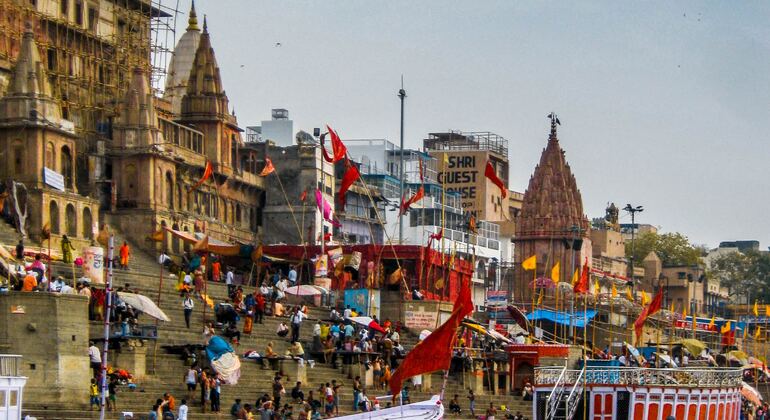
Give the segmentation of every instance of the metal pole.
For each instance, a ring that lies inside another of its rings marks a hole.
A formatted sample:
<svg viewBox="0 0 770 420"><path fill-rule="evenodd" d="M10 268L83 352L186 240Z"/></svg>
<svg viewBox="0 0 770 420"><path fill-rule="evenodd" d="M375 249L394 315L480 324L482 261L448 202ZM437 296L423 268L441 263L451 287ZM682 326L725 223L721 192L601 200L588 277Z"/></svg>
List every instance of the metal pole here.
<svg viewBox="0 0 770 420"><path fill-rule="evenodd" d="M574 224L571 228L573 235L573 239L570 247L572 252L572 256L571 267L570 275L573 276L575 271L575 243L577 239L578 226ZM574 292L571 297L570 320L570 329L569 336L574 337L574 323L575 301Z"/></svg>
<svg viewBox="0 0 770 420"><path fill-rule="evenodd" d="M630 259L630 271L631 293L634 297L634 288L635 284L634 273L634 263L635 257L634 259L635 247L635 211L631 211L632 223L632 232L631 230L632 238L632 253Z"/></svg>
<svg viewBox="0 0 770 420"><path fill-rule="evenodd" d="M101 391L100 420L104 420L105 416L105 410L107 386L106 374L107 368L107 362L109 347L110 325L110 321L112 305L113 269L114 247L114 235L110 235L108 243L107 285L106 292L106 298L105 302L106 308L104 319L104 341L101 369Z"/></svg>
<svg viewBox="0 0 770 420"><path fill-rule="evenodd" d="M402 201L404 198L404 100L406 96L406 92L403 88L403 75L402 77L402 86L398 93L398 97L400 98L400 150L399 154L400 158L399 160L400 172L400 194ZM403 244L403 214L399 214L399 244Z"/></svg>

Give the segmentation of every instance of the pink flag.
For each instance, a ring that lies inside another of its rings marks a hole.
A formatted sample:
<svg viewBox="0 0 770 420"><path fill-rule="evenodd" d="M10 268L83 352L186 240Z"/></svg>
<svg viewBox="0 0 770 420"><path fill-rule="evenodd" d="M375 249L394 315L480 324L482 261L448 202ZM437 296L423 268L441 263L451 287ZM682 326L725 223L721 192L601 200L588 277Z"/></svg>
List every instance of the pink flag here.
<svg viewBox="0 0 770 420"><path fill-rule="evenodd" d="M332 218L332 214L331 205L328 201L324 199L320 190L316 190L315 194L317 206L319 210L322 214L324 219L325 220L331 223L335 226L340 226L340 223Z"/></svg>

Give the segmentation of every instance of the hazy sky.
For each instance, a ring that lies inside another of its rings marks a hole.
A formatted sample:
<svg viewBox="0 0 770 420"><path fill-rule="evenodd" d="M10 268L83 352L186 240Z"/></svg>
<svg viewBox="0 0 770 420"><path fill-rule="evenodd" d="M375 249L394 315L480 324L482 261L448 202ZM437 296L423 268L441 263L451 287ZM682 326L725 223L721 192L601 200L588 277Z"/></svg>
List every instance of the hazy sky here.
<svg viewBox="0 0 770 420"><path fill-rule="evenodd" d="M509 139L512 190L524 191L548 137L547 113L555 110L563 123L558 134L581 190L587 217L601 216L608 201L646 206L636 221L687 234L693 242L715 246L722 240L757 239L765 249L770 243L770 209L768 124L770 111L770 1L717 2L469 1L316 1L197 0L198 16L206 14L225 89L243 127L270 118L270 108L288 108L296 129L310 130L328 122L345 138L385 138L399 142L399 104L396 94L403 73L406 91L406 146L419 148L426 133L445 130L492 131ZM180 0L179 35L185 27L189 0Z"/></svg>

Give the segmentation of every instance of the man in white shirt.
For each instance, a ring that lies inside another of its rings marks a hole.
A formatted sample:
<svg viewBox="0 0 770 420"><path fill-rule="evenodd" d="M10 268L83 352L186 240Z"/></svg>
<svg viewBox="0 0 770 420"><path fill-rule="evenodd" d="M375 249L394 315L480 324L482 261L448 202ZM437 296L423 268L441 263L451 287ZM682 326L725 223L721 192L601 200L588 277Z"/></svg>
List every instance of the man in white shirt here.
<svg viewBox="0 0 770 420"><path fill-rule="evenodd" d="M288 274L288 279L289 283L291 286L295 286L297 282L297 274L296 270L294 266L291 266L289 271Z"/></svg>
<svg viewBox="0 0 770 420"><path fill-rule="evenodd" d="M177 420L186 420L188 419L187 414L188 416L188 407L186 404L186 400L182 398L181 404L178 409L178 411Z"/></svg>
<svg viewBox="0 0 770 420"><path fill-rule="evenodd" d="M343 317L346 319L350 318L352 313L352 311L349 305L348 305L344 311L343 313Z"/></svg>
<svg viewBox="0 0 770 420"><path fill-rule="evenodd" d="M314 324L313 329L313 350L316 351L321 351L322 349L321 338L321 327L320 320Z"/></svg>
<svg viewBox="0 0 770 420"><path fill-rule="evenodd" d="M95 346L94 342L89 342L90 346L88 350L90 365L93 371L94 378L98 378L101 371L101 355L99 349Z"/></svg>
<svg viewBox="0 0 770 420"><path fill-rule="evenodd" d="M165 252L161 252L158 258L158 262L160 265L164 265L164 266L171 262L171 259Z"/></svg>
<svg viewBox="0 0 770 420"><path fill-rule="evenodd" d="M291 342L295 342L299 340L300 327L305 315L298 307L295 307L294 311L291 317L292 334L291 335ZM320 325L319 327L319 335L320 333Z"/></svg>
<svg viewBox="0 0 770 420"><path fill-rule="evenodd" d="M232 267L228 267L226 273L225 278L228 292L230 292L233 287L234 275L233 270L232 272Z"/></svg>

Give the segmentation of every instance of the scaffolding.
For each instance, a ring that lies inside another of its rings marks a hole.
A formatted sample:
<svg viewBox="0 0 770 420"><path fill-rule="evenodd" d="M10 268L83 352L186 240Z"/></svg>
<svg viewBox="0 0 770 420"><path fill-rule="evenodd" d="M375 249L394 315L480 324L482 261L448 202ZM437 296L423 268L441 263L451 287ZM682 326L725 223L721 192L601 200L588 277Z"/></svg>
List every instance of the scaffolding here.
<svg viewBox="0 0 770 420"><path fill-rule="evenodd" d="M113 119L119 114L120 101L125 97L134 68L141 68L149 74L156 94L160 94L170 50L169 41L173 43L177 8L164 5L162 0L101 0L97 2L81 0L0 0L0 71L10 72L18 54L23 34L27 25L31 25L51 86L52 95L61 105L63 118L72 121L79 136L78 151L96 153L96 139L110 139Z"/></svg>

